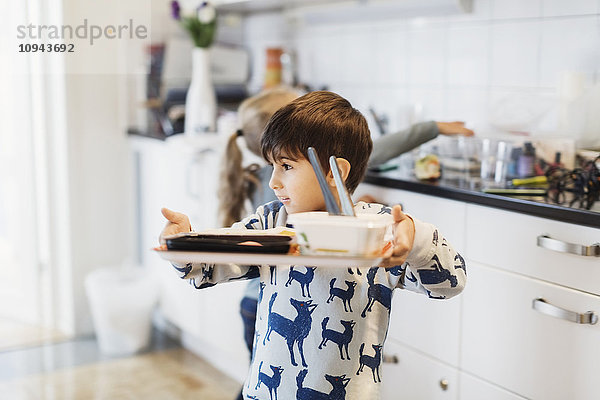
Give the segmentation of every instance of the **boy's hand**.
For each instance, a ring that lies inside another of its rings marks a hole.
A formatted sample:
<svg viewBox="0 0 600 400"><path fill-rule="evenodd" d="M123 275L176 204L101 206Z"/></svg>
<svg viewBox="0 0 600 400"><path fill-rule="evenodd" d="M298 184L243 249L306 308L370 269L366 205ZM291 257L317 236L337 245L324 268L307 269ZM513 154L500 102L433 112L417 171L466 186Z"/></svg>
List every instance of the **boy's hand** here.
<svg viewBox="0 0 600 400"><path fill-rule="evenodd" d="M384 255L385 257L380 266L385 267L400 265L405 261L413 247L415 232L415 228L413 220L410 217L403 213L400 205L395 205L392 209L392 216L394 221L393 228L393 245Z"/></svg>
<svg viewBox="0 0 600 400"><path fill-rule="evenodd" d="M175 234L180 233L184 233L191 232L191 226L188 217L184 214L176 212L166 208L162 208L161 211L162 214L168 221L164 228L159 237L159 244L165 244L165 240L164 237Z"/></svg>

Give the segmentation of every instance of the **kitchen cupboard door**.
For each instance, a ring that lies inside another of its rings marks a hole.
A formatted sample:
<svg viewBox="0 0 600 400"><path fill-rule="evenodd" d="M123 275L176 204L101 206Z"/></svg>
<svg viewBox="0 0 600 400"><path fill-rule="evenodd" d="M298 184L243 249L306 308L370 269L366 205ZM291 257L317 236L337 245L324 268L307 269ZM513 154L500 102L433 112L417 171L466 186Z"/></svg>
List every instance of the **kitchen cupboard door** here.
<svg viewBox="0 0 600 400"><path fill-rule="evenodd" d="M460 377L459 388L459 400L526 400L526 398L520 396L468 374L461 372L459 376Z"/></svg>
<svg viewBox="0 0 600 400"><path fill-rule="evenodd" d="M219 174L222 161L221 149L222 145L219 138L211 137L207 144L199 145L195 147L187 148L190 144L184 141L185 137L171 138L165 150L170 156L170 174L174 191L172 201L182 204L182 212L187 214L191 222L193 229L197 232L208 229L218 228L218 192Z"/></svg>
<svg viewBox="0 0 600 400"><path fill-rule="evenodd" d="M214 320L207 320L208 305L213 298L209 292L195 289L185 281L178 278L170 263L161 258L152 248L158 245L158 238L167 220L161 215L161 208L165 207L188 215L193 228L197 231L217 226L217 189L220 149L222 138L216 137L199 137L197 142L191 142L181 134L163 141L139 137L131 138L131 144L136 162L136 190L135 197L139 204L136 227L138 240L138 261L152 272L161 284L160 291L160 308L165 318L182 330L198 336L202 335L204 326Z"/></svg>
<svg viewBox="0 0 600 400"><path fill-rule="evenodd" d="M459 359L461 295L448 300L441 300L431 299L424 295L404 290L396 290L394 294L388 336L428 354L453 366L458 367Z"/></svg>
<svg viewBox="0 0 600 400"><path fill-rule="evenodd" d="M392 340L387 340L383 351L387 361L391 359L395 362L386 361L382 367L382 391L381 400L444 400L457 399L458 387L458 371L432 358L417 352Z"/></svg>
<svg viewBox="0 0 600 400"><path fill-rule="evenodd" d="M600 395L596 383L600 373L598 362L600 358L600 324L583 324L566 320L580 314L581 322L586 321L585 312L592 311L596 318L600 312L600 296L593 295L470 262L469 282L463 294L463 324L461 350L461 369L525 397L535 399L598 399Z"/></svg>
<svg viewBox="0 0 600 400"><path fill-rule="evenodd" d="M600 295L600 257L576 255L565 251L585 250L595 252L594 243L600 243L600 229L576 225L492 208L469 204L467 208L466 239L466 256L482 263L569 287ZM573 245L569 249L568 243Z"/></svg>

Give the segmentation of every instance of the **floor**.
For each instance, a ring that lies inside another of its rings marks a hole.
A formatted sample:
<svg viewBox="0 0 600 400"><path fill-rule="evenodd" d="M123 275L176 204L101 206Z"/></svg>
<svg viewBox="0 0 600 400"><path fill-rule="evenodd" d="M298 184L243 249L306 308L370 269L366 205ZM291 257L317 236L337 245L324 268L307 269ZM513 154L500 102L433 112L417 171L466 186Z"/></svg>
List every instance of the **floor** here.
<svg viewBox="0 0 600 400"><path fill-rule="evenodd" d="M106 356L99 352L95 339L92 337L14 350L0 350L0 398L15 400L57 400L144 399L171 400L175 399L228 400L235 399L240 388L239 383L231 379L192 353L182 348L178 342L155 330L149 350L135 356L117 357Z"/></svg>
<svg viewBox="0 0 600 400"><path fill-rule="evenodd" d="M27 347L38 346L48 343L54 343L67 340L68 337L54 330L4 317L0 317L0 352L15 349Z"/></svg>

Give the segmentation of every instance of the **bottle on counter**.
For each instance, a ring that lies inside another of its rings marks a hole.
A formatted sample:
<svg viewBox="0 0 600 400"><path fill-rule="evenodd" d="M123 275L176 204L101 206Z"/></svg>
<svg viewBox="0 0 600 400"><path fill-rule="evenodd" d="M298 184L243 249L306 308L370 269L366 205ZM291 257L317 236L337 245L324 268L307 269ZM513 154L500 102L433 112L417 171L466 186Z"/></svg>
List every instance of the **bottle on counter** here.
<svg viewBox="0 0 600 400"><path fill-rule="evenodd" d="M528 177L535 176L535 149L531 142L525 142L522 154L519 156L517 166L517 173L518 177L523 178Z"/></svg>
<svg viewBox="0 0 600 400"><path fill-rule="evenodd" d="M266 64L264 85L263 88L266 89L276 87L282 83L282 69L281 56L283 53L283 48L266 48Z"/></svg>
<svg viewBox="0 0 600 400"><path fill-rule="evenodd" d="M513 147L508 164L507 169L507 178L511 179L513 178L517 178L518 176L518 161L523 151L524 150L520 147Z"/></svg>

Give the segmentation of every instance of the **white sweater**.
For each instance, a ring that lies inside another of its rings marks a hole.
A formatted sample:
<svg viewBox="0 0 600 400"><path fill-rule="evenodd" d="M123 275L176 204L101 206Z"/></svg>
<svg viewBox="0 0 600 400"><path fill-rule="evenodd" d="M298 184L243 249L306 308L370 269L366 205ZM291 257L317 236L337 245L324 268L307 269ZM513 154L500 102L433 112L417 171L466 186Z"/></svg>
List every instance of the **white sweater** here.
<svg viewBox="0 0 600 400"><path fill-rule="evenodd" d="M253 358L244 388L244 396L248 399L315 400L319 399L340 400L374 400L379 398L381 381L380 370L385 339L387 335L393 290L399 288L422 293L432 298L443 299L453 297L462 291L466 282L466 270L463 258L451 247L434 226L413 218L415 225L415 238L412 251L403 265L390 268L340 268L289 266L259 266L188 264L175 267L182 279L187 279L197 288L208 287L218 283L260 276L260 288ZM280 202L275 201L259 207L256 213L235 224L234 228L263 229L286 225L287 213ZM361 203L355 206L356 213L374 213L391 212L385 205Z"/></svg>

